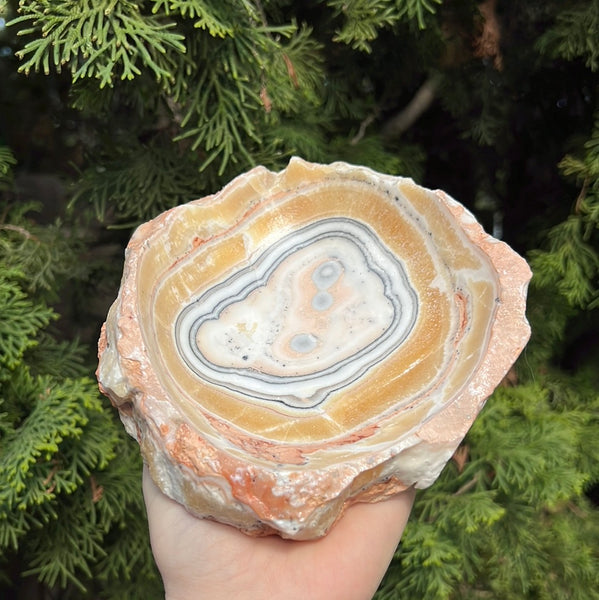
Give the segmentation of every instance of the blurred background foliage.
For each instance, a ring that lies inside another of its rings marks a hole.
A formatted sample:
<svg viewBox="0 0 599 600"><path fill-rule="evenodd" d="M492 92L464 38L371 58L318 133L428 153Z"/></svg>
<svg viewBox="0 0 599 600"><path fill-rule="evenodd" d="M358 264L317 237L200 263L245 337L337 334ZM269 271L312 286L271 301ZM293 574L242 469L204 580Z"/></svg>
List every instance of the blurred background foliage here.
<svg viewBox="0 0 599 600"><path fill-rule="evenodd" d="M163 592L151 558L140 490L140 458L107 401L99 396L94 380L95 346L99 328L118 289L124 248L134 226L168 208L216 191L236 175L258 164L280 170L293 154L316 162L346 161L413 178L427 187L442 188L469 207L489 231L528 257L534 273L528 308L534 335L527 349L492 398L436 484L419 495L403 540L376 597L382 599L599 599L599 425L598 225L599 221L599 1L517 0L123 0L0 0L0 594L4 598L161 598Z"/></svg>

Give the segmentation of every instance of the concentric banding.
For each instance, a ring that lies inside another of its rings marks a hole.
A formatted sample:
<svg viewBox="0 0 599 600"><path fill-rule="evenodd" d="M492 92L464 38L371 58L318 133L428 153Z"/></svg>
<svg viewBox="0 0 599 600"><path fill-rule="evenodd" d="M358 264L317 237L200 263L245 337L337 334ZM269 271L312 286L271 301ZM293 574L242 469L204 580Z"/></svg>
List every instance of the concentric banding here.
<svg viewBox="0 0 599 600"><path fill-rule="evenodd" d="M408 181L354 168L328 177L312 176L310 165L297 161L280 175L270 174L264 180L260 169L233 182L213 199L191 203L166 214L152 237L145 240L136 285L148 356L167 394L195 427L204 428L205 435L248 435L261 442L303 447L359 435L375 421L396 413L399 417L376 434L381 444L408 435L419 422L442 410L468 381L485 352L496 303L496 278L485 255L471 243L436 197Z"/></svg>
<svg viewBox="0 0 599 600"><path fill-rule="evenodd" d="M263 400L279 402L295 408L312 408L324 400L329 392L349 384L399 346L411 332L417 319L418 300L401 263L365 224L350 219L330 218L308 225L287 235L265 251L250 265L234 273L182 310L175 323L177 346L185 362L196 375L217 385Z"/></svg>
<svg viewBox="0 0 599 600"><path fill-rule="evenodd" d="M431 485L454 452L486 400L521 352L530 333L525 317L526 288L531 274L524 260L504 244L488 236L467 210L442 192L424 189L409 180L342 163L319 165L292 158L286 169L277 174L260 167L240 176L215 195L177 207L140 227L129 242L120 294L110 310L99 343L98 382L118 409L127 431L136 438L154 479L166 494L185 505L192 514L215 519L254 534L276 533L297 540L323 536L351 502L377 502L412 485L421 488Z"/></svg>

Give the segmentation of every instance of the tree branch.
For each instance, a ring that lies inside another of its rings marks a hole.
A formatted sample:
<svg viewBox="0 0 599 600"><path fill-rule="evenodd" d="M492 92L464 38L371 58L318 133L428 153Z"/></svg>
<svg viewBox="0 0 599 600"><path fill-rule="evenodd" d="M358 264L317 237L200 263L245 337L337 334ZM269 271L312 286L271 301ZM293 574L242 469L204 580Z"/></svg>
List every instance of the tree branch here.
<svg viewBox="0 0 599 600"><path fill-rule="evenodd" d="M398 138L415 123L420 116L430 107L436 96L436 92L440 81L440 76L436 74L430 76L421 86L408 104L403 109L388 120L383 127L382 136L388 140Z"/></svg>

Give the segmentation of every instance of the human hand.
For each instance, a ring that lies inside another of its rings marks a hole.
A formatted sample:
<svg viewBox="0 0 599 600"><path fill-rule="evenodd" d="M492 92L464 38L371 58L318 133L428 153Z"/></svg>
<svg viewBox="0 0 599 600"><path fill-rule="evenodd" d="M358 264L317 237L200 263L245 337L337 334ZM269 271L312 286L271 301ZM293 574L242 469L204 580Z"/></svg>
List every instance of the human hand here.
<svg viewBox="0 0 599 600"><path fill-rule="evenodd" d="M233 527L194 517L179 504L165 496L151 480L148 469L144 466L143 485L153 553L164 583L167 600L369 600L374 594L388 566L405 527L414 499L414 490L409 490L388 500L373 504L359 503L350 507L325 537L312 541L292 541L273 536L253 538L242 533Z"/></svg>

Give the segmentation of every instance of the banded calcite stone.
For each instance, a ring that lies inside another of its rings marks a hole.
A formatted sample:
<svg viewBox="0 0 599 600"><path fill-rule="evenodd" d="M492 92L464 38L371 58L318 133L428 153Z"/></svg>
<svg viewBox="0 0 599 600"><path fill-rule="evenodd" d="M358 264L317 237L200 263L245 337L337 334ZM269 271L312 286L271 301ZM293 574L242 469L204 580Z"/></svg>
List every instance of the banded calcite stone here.
<svg viewBox="0 0 599 600"><path fill-rule="evenodd" d="M117 408L128 432L136 438L156 484L195 515L233 525L254 536L275 533L293 540L323 536L351 503L381 501L411 485L422 489L433 482L466 433L486 400L529 340L529 328L525 318L525 296L530 273L527 263L505 244L489 237L466 209L444 193L419 187L413 181L342 163L320 165L293 158L286 169L278 174L259 167L237 178L217 194L173 209L136 229L128 247L120 292L108 315L100 340L98 376L101 388Z"/></svg>

